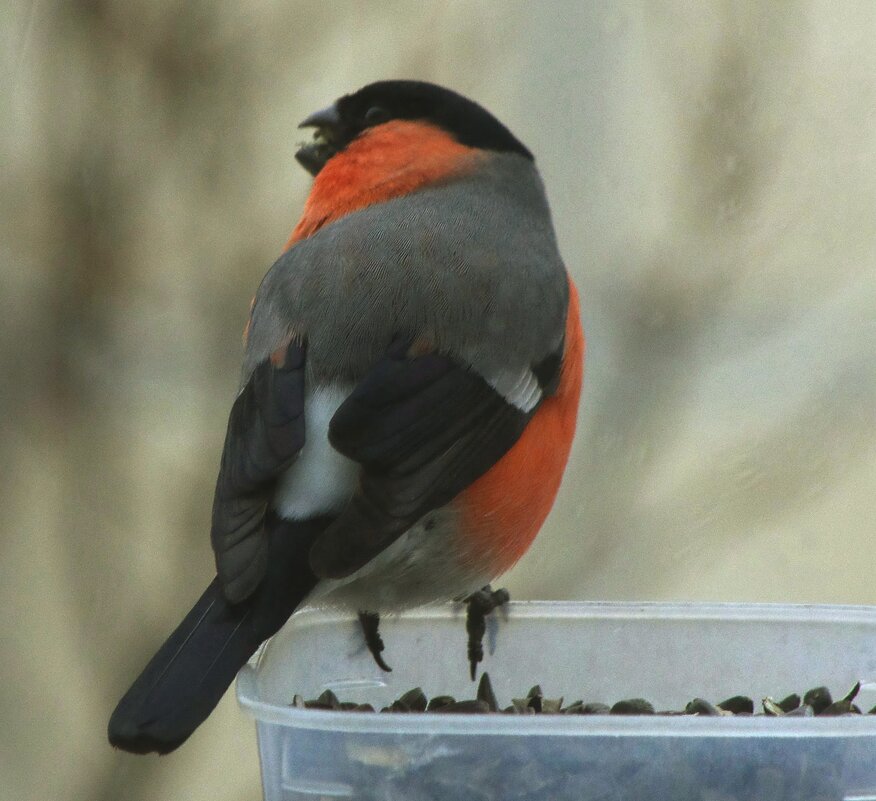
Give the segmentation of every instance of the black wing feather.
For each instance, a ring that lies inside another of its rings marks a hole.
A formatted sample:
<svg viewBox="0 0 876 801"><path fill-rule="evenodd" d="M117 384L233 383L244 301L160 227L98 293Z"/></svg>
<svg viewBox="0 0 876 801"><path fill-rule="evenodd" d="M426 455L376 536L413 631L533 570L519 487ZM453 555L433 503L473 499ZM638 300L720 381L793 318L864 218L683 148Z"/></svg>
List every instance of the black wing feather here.
<svg viewBox="0 0 876 801"><path fill-rule="evenodd" d="M311 566L319 577L340 578L350 575L374 557L426 513L447 503L499 460L516 442L536 409L525 412L512 405L477 373L447 356L435 352L408 358L406 343L396 344L360 383L333 416L328 434L334 448L362 465L359 487L345 510L316 541L310 553Z"/></svg>
<svg viewBox="0 0 876 801"><path fill-rule="evenodd" d="M266 361L258 365L232 407L214 496L211 535L219 580L226 598L232 602L239 602L253 593L267 570L267 540L264 530L265 517L278 476L290 465L304 444L304 347L293 342L286 347L282 364Z"/></svg>

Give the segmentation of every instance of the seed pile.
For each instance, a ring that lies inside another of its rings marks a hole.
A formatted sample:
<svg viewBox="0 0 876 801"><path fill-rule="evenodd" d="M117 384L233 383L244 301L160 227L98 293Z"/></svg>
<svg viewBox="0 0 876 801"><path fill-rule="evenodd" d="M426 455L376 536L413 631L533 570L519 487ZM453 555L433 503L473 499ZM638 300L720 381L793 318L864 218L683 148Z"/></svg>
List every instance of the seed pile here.
<svg viewBox="0 0 876 801"><path fill-rule="evenodd" d="M325 753L339 754L331 779L352 787L356 801L662 801L838 801L869 780L873 756L871 738L765 737L666 737L594 735L583 738L558 735L448 735L417 737L402 733L385 734L318 732ZM547 698L538 686L503 707L497 700L487 673L482 676L475 698L458 699L444 695L428 698L421 688L413 688L379 711L370 705L340 701L330 690L310 701L296 695L293 705L303 708L397 714L424 712L437 714L502 713L513 715L754 715L769 716L858 715L861 711L854 703L859 686L835 702L825 686L777 699L765 698L757 705L751 697L737 696L715 703L696 697L681 710L661 711L644 699L629 699L610 704Z"/></svg>
<svg viewBox="0 0 876 801"><path fill-rule="evenodd" d="M841 699L834 701L828 688L821 686L806 691L802 697L795 693L778 700L768 696L763 698L756 712L754 699L746 696L735 696L714 704L702 698L694 698L681 710L657 710L648 700L637 698L620 700L612 705L600 702L577 700L564 706L564 698L555 699L545 698L539 685L532 687L524 697L511 699L511 705L500 707L487 672L481 678L475 698L460 700L448 695L433 696L430 700L420 687L413 688L379 711L385 713L425 712L450 714L473 713L592 715L658 715L743 716L760 715L774 717L834 716L864 713L854 702L861 687L859 682ZM295 695L292 705L299 708L365 712L375 712L373 705L340 701L331 690L326 690L317 698L305 701L301 695ZM876 714L876 705L866 713Z"/></svg>

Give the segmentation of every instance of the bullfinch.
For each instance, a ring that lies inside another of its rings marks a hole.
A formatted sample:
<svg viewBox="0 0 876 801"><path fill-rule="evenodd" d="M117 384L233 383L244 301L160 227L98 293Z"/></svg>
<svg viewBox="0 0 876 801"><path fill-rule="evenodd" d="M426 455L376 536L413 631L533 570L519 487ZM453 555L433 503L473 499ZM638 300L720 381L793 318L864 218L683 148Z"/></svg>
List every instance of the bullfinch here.
<svg viewBox="0 0 876 801"><path fill-rule="evenodd" d="M508 597L486 586L523 556L553 505L574 436L585 352L575 288L561 260L541 179L529 150L485 108L445 88L418 81L383 81L343 97L301 123L316 133L295 157L315 178L303 211L284 252L266 274L252 303L239 392L230 413L212 509L211 540L218 574L121 700L108 723L109 742L126 751L167 753L180 745L212 711L242 665L304 603L330 604L358 613L369 648L382 667L379 614L438 601L469 599L469 658L475 668L485 612Z"/></svg>

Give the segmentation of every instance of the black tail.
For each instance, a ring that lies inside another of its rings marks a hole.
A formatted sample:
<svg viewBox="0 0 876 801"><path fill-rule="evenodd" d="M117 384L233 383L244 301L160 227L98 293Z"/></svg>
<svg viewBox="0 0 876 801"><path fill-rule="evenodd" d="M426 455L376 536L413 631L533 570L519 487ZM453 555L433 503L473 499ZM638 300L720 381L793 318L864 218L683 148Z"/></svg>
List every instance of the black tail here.
<svg viewBox="0 0 876 801"><path fill-rule="evenodd" d="M267 572L257 591L245 601L234 605L225 600L218 579L214 580L182 622L151 660L119 703L109 721L108 737L111 745L133 753L168 753L183 743L213 710L238 672L262 642L278 630L317 582L307 562L310 545L330 521L325 518L303 521L282 521L274 517L266 526L270 539Z"/></svg>

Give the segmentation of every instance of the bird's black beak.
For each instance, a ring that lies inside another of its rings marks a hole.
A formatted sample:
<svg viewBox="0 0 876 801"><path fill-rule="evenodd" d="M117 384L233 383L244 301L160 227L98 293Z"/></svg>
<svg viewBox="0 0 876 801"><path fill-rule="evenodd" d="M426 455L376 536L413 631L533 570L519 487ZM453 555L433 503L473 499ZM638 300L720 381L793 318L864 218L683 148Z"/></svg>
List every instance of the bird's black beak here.
<svg viewBox="0 0 876 801"><path fill-rule="evenodd" d="M309 116L300 124L298 128L316 128L313 142L302 146L295 154L296 159L311 175L316 176L331 157L336 154L341 147L341 119L336 105L332 105Z"/></svg>

